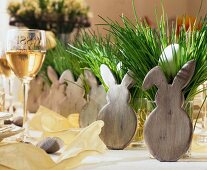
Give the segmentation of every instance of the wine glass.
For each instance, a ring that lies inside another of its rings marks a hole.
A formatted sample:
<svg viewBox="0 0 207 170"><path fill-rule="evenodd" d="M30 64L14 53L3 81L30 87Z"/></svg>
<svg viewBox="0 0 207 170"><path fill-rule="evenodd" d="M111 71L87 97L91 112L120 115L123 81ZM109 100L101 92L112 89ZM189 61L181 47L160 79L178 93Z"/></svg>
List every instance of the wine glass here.
<svg viewBox="0 0 207 170"><path fill-rule="evenodd" d="M12 29L8 31L7 39L6 54L6 58L11 69L14 73L21 81L23 85L23 125L24 127L26 120L27 122L27 106L28 90L30 81L36 76L42 65L45 57L46 51L46 42L45 31L41 30L31 29Z"/></svg>
<svg viewBox="0 0 207 170"><path fill-rule="evenodd" d="M0 57L0 68L2 73L3 81L6 82L6 86L4 84L4 90L6 94L6 100L8 100L8 103L5 109L9 112L13 110L12 107L12 102L13 98L12 91L12 84L13 74L10 67L9 67L8 63L6 59L6 55L3 53ZM8 90L7 92L6 87L7 86L8 86Z"/></svg>
<svg viewBox="0 0 207 170"><path fill-rule="evenodd" d="M2 87L1 87L2 89L5 93L5 100L9 103L5 102L6 106L4 107L6 107L4 111L9 111L9 112L13 110L12 107L12 98L13 100L11 86L13 75L12 77L12 72L10 68L6 59L6 56L5 51L2 44L0 44L0 71Z"/></svg>

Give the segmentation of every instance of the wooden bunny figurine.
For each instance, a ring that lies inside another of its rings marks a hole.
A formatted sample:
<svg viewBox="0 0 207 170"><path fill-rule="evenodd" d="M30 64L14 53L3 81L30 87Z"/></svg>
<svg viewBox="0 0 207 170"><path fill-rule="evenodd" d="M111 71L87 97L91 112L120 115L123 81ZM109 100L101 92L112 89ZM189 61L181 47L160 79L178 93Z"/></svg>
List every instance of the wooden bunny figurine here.
<svg viewBox="0 0 207 170"><path fill-rule="evenodd" d="M107 103L101 110L98 115L97 119L99 120L103 120L105 124L100 135L101 138L109 149L123 149L129 144L135 133L137 125L137 120L136 115L132 108L129 105L130 97L130 93L128 89L129 88L133 85L134 81L128 72L124 77L121 84L117 85L114 77L109 68L105 65L101 65L100 69L101 73L101 75L105 83L109 88L108 92L107 93Z"/></svg>
<svg viewBox="0 0 207 170"><path fill-rule="evenodd" d="M36 112L39 107L39 105L42 105L66 117L68 117L69 114L74 113L80 113L83 107L86 103L84 96L85 91L83 85L83 77L81 74L76 82L70 70L67 70L63 72L59 79L57 74L54 69L50 66L47 69L47 71L48 77L52 83L51 87L50 88L45 85L43 80L39 78L35 78L37 79L31 84L36 90L30 92L28 107L31 111ZM35 101L35 105L33 107L32 105Z"/></svg>
<svg viewBox="0 0 207 170"><path fill-rule="evenodd" d="M28 97L27 108L30 113L33 113L37 112L38 109L40 104L40 99L41 97L45 97L47 96L49 92L49 88L50 88L48 84L47 86L47 82L46 84L41 76L36 76L35 79L33 79L30 83L30 89L28 93Z"/></svg>
<svg viewBox="0 0 207 170"><path fill-rule="evenodd" d="M84 97L85 91L83 83L83 75L80 75L77 81L75 81L73 75L70 70L65 70L62 74L59 80L59 82L60 84L67 83L67 85L65 91L65 95L60 101L59 110L61 115L62 115L68 118L69 114L76 113L80 113L82 109L86 103L86 99Z"/></svg>
<svg viewBox="0 0 207 170"><path fill-rule="evenodd" d="M65 97L65 93L66 85L64 84L59 83L58 76L54 69L50 66L48 66L47 71L48 76L52 84L49 91L48 95L43 97L42 95L40 98L40 104L58 113L60 113L60 109L59 104L60 106L60 101Z"/></svg>
<svg viewBox="0 0 207 170"><path fill-rule="evenodd" d="M84 69L84 73L86 81L89 85L90 86L90 90L88 100L86 104L80 113L80 119L79 117L80 127L82 128L87 126L96 121L97 117L98 114L101 109L106 103L106 93L104 88L103 85L98 85L98 83L95 76L94 75L91 71L86 69L85 71Z"/></svg>
<svg viewBox="0 0 207 170"><path fill-rule="evenodd" d="M177 161L189 148L192 138L192 123L187 113L183 110L184 98L182 91L188 84L192 77L194 73L196 63L193 59L185 64L175 77L172 84L168 84L166 79L160 67L158 66L149 71L144 80L143 85L143 89L146 90L155 85L156 85L158 89L155 100L157 106L150 114L144 126L144 138L150 152L154 157L160 161Z"/></svg>

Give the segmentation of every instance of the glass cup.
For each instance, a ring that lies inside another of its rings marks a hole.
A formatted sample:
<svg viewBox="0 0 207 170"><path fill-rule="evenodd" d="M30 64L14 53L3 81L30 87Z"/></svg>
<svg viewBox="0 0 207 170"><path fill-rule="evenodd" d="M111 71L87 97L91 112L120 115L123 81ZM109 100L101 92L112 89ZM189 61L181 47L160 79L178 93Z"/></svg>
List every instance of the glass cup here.
<svg viewBox="0 0 207 170"><path fill-rule="evenodd" d="M2 82L1 82L4 89L5 95L5 101L6 99L5 111L8 111L9 112L13 110L12 107L12 98L13 100L11 86L13 85L11 85L12 83L13 75L11 70L6 59L6 55L4 50L2 46L0 45L1 46L0 49L0 73Z"/></svg>
<svg viewBox="0 0 207 170"><path fill-rule="evenodd" d="M194 122L193 124L195 115L194 112L194 102L192 101L185 101L183 107L183 108L188 115L192 122L193 127L194 126ZM185 158L184 159L192 157L191 156L191 144L189 148L187 151L181 158Z"/></svg>
<svg viewBox="0 0 207 170"><path fill-rule="evenodd" d="M132 147L144 148L145 147L144 140L143 132L144 128L144 124L148 114L147 107L147 99L145 98L137 98L139 99L135 99L135 110L137 118L137 127L136 132L134 136L133 140L131 144Z"/></svg>
<svg viewBox="0 0 207 170"><path fill-rule="evenodd" d="M198 94L194 100L194 123L196 120L196 125L194 133L194 138L193 142L194 142L192 149L196 152L206 152L207 144L207 114L206 116L207 110L207 100L205 99L206 97L206 84L204 84L204 90L202 95L202 93Z"/></svg>
<svg viewBox="0 0 207 170"><path fill-rule="evenodd" d="M2 116L5 115L5 93L3 89L1 89L0 92L0 118L1 116L0 122L0 126L4 124L4 119L2 119Z"/></svg>
<svg viewBox="0 0 207 170"><path fill-rule="evenodd" d="M45 31L41 30L29 29L13 29L8 31L7 41L6 52L6 58L11 69L14 73L21 81L23 85L23 126L25 125L27 118L27 106L28 90L30 81L35 77L41 68L45 57L46 51L46 42Z"/></svg>
<svg viewBox="0 0 207 170"><path fill-rule="evenodd" d="M4 112L5 110L5 94L3 90L1 90L0 93L0 112Z"/></svg>

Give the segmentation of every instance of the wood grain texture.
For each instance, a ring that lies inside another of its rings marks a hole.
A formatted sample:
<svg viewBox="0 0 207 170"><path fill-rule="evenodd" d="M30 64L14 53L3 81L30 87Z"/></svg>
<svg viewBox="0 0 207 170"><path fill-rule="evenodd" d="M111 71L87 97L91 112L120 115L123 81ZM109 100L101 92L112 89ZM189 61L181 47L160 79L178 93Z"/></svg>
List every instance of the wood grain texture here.
<svg viewBox="0 0 207 170"><path fill-rule="evenodd" d="M45 88L46 85L45 85L43 80L38 78L35 79L31 84L31 89L29 93L29 100L28 107L31 112L36 112L39 107L39 105L42 105L66 117L70 114L75 113L80 113L83 107L86 103L84 96L85 91L83 87L83 81L82 83L83 78L81 74L77 81L74 80L73 75L70 71L71 70L67 70L60 76L59 80L58 77L56 73L53 68L49 66L47 70L47 73L49 78L52 83L53 84L49 87Z"/></svg>
<svg viewBox="0 0 207 170"><path fill-rule="evenodd" d="M69 114L78 113L80 113L83 108L84 107L86 103L86 99L84 97L85 92L83 82L83 75L80 75L77 81L74 80L74 78L69 78L69 77L65 79L66 84L67 83L65 91L65 96L60 100L59 109L59 113L64 116L67 117L68 117ZM69 72L69 70L64 71L67 72ZM64 75L64 72L63 73Z"/></svg>
<svg viewBox="0 0 207 170"><path fill-rule="evenodd" d="M49 66L47 70L48 77L52 83L51 87L50 87L48 95L43 98L41 98L40 104L58 113L60 113L60 109L59 105L60 105L62 99L66 96L65 94L66 84L59 83L58 77L57 74L53 68Z"/></svg>
<svg viewBox="0 0 207 170"><path fill-rule="evenodd" d="M98 114L101 109L106 103L106 93L104 88L102 85L98 85L96 78L92 72L88 70L84 70L85 79L88 85L90 86L90 90L87 102L80 113L79 122L81 128L83 128L89 125L95 121L96 121Z"/></svg>
<svg viewBox="0 0 207 170"><path fill-rule="evenodd" d="M30 113L35 113L38 109L40 104L41 98L45 98L48 94L49 92L49 88L50 88L48 84L45 83L41 76L38 76L30 82L30 88L28 93L28 97L27 108Z"/></svg>
<svg viewBox="0 0 207 170"><path fill-rule="evenodd" d="M98 115L98 120L103 120L105 124L100 135L101 138L109 149L123 149L129 144L133 137L135 133L137 124L137 120L136 115L134 111L129 105L130 98L130 94L128 88L133 82L133 80L127 73L123 79L121 84L117 85L115 80L112 74L107 66L103 65L101 67L101 74L105 83L109 86L109 89L107 93L107 103L101 110Z"/></svg>
<svg viewBox="0 0 207 170"><path fill-rule="evenodd" d="M151 86L156 85L158 88L155 101L157 106L150 114L144 126L144 138L150 152L154 157L160 161L176 161L188 150L191 143L192 137L192 123L187 113L182 108L184 101L184 96L182 92L183 88L187 86L193 75L195 68L195 61L192 60L185 64L175 77L172 84L168 84L164 75L159 66L152 69L146 76L143 83L143 87L145 90L150 88Z"/></svg>

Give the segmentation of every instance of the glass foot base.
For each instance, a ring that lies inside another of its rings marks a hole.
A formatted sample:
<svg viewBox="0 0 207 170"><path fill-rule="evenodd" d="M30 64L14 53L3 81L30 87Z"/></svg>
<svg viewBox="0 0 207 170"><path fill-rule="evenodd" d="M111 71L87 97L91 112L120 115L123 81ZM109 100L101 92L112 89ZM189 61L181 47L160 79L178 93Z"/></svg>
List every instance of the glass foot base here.
<svg viewBox="0 0 207 170"><path fill-rule="evenodd" d="M145 149L146 147L145 143L143 142L145 141L141 141L137 142L133 141L132 143L131 141L130 147L136 148Z"/></svg>

